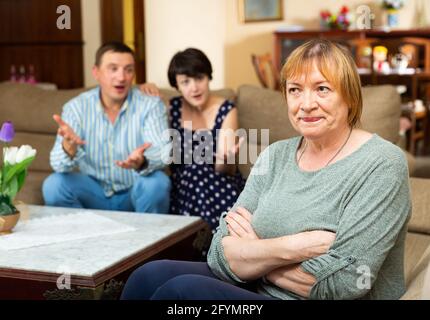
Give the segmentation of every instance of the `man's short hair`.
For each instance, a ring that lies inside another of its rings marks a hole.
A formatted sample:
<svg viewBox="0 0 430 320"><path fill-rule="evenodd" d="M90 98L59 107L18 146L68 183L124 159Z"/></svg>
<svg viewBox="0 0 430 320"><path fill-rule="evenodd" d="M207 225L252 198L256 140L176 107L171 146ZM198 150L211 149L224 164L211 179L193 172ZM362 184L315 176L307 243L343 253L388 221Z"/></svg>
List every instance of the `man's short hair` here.
<svg viewBox="0 0 430 320"><path fill-rule="evenodd" d="M134 52L132 49L125 44L120 42L109 42L104 44L97 50L95 58L95 64L98 68L99 67L101 63L103 55L107 52L110 51L118 53L130 53L133 57L135 60Z"/></svg>

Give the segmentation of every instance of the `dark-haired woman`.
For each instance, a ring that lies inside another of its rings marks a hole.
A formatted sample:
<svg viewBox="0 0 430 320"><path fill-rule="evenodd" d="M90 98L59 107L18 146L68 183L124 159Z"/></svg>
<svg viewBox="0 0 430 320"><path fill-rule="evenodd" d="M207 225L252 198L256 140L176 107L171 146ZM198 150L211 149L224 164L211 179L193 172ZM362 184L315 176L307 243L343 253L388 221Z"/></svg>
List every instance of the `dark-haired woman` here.
<svg viewBox="0 0 430 320"><path fill-rule="evenodd" d="M174 143L175 153L181 155L179 163L173 163L172 171L171 213L200 216L211 225L212 232L218 226L220 215L224 212L230 210L244 186L243 180L235 164L226 164L227 153L237 153L238 143L234 135L230 134L238 129L238 120L237 111L232 102L210 93L209 83L212 78L212 66L206 55L198 49L189 48L175 54L170 63L168 71L169 84L182 94L170 100L170 114L171 128L176 129L181 136L180 143Z"/></svg>
<svg viewBox="0 0 430 320"><path fill-rule="evenodd" d="M213 233L218 225L221 214L230 210L244 186L244 181L234 162L234 155L238 152L239 140L234 133L238 128L238 117L236 108L232 102L210 92L209 84L212 79L212 66L206 55L200 50L193 48L189 48L175 54L170 62L168 70L168 77L170 85L179 91L181 95L170 100L170 127L176 130L177 136L173 141L174 149L174 162L172 166L172 184L170 212L184 215L201 216L210 226ZM142 85L141 90L149 94L159 94L156 86L152 84Z"/></svg>

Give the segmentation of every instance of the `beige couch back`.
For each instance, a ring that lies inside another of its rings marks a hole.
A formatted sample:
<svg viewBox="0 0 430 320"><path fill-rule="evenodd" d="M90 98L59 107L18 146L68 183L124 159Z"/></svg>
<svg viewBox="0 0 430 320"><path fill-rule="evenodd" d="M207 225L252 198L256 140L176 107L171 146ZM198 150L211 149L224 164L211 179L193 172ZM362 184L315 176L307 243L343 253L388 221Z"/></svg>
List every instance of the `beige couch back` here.
<svg viewBox="0 0 430 320"><path fill-rule="evenodd" d="M0 101L1 105L0 120L0 124L7 120L13 122L16 132L16 136L12 144L15 145L30 144L39 151L35 160L31 166L31 170L51 172L49 162L49 153L53 145L58 127L52 118L52 114L61 114L62 107L66 102L86 90L83 89L73 90L44 90L35 86L24 84L15 84L7 82L0 84Z"/></svg>
<svg viewBox="0 0 430 320"><path fill-rule="evenodd" d="M0 100L1 104L0 123L9 120L13 122L17 133L13 145L30 144L39 151L35 161L31 166L32 173L28 178L26 185L19 195L24 201L31 203L42 203L40 188L41 182L51 171L49 163L49 154L54 142L57 128L56 123L51 119L54 113L61 113L62 107L66 102L87 89L85 88L73 90L44 90L37 87L25 84L0 83ZM269 137L270 143L298 135L292 127L288 118L287 106L280 92L249 85L242 85L236 93L230 89L217 90L213 93L235 101L238 108L240 127L246 129L257 129L258 134L256 139L249 135L249 147L257 148L257 154L261 152L260 135L262 129L269 129ZM400 111L400 98L393 86L378 86L374 87L363 88L364 104L362 122L365 129L377 133L384 138L395 143L398 139L398 130ZM180 94L175 90L164 88L161 92L166 105L170 98ZM255 159L248 159L248 163L240 165L240 169L243 175L247 177Z"/></svg>
<svg viewBox="0 0 430 320"><path fill-rule="evenodd" d="M52 118L52 114L61 114L62 106L69 100L87 89L67 90L44 90L36 86L25 84L16 84L4 82L0 84L0 124L8 120L13 122L15 128L16 134L12 144L18 146L24 144L31 144L37 151L37 156L29 169L30 173L23 188L17 196L17 199L33 204L43 204L41 190L42 182L52 171L49 162L49 154L54 143L57 129L57 125Z"/></svg>
<svg viewBox="0 0 430 320"><path fill-rule="evenodd" d="M259 129L270 129L270 143L283 139L286 139L297 135L289 120L287 110L287 105L281 93L271 90L248 85L243 85L238 89L237 100L237 105L239 113L240 127L248 129L254 128ZM399 139L399 120L401 112L400 103L400 97L395 88L395 87L388 85L381 86L365 87L362 89L363 97L363 111L361 119L362 128L370 132L375 133L392 142L397 143ZM250 141L255 143L258 141Z"/></svg>
<svg viewBox="0 0 430 320"><path fill-rule="evenodd" d="M269 129L269 143L299 135L292 126L288 118L287 105L284 98L280 92L249 85L244 85L238 88L237 99L237 104L239 116L240 127L247 129L258 129L258 133L263 129ZM362 128L378 135L396 144L399 139L399 120L401 111L400 104L400 97L394 86L385 85L381 86L366 87L362 89L363 97L363 111L361 120ZM257 134L258 139L250 139L249 144L260 152L262 151L260 134ZM239 166L242 173L247 177L253 164L248 162Z"/></svg>

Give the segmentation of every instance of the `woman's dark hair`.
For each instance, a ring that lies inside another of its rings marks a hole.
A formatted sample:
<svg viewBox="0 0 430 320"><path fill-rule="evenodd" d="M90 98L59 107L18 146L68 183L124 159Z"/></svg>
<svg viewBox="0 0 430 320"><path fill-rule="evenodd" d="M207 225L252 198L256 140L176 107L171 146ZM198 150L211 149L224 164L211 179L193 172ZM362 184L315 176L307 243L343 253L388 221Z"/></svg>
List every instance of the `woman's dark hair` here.
<svg viewBox="0 0 430 320"><path fill-rule="evenodd" d="M193 48L187 48L186 50L176 53L171 60L169 65L168 72L168 77L170 85L175 88L178 89L176 78L177 75L181 74L185 75L189 77L200 77L204 75L208 76L209 80L212 80L212 66L207 56L200 50Z"/></svg>

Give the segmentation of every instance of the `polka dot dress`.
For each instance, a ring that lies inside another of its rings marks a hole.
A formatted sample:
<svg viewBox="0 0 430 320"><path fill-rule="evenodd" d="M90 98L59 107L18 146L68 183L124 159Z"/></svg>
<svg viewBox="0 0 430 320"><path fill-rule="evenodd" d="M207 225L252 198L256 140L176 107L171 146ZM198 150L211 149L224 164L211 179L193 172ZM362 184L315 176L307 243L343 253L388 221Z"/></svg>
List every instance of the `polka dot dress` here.
<svg viewBox="0 0 430 320"><path fill-rule="evenodd" d="M222 123L230 110L234 107L233 103L227 100L219 108L214 127L210 130L191 131L181 127L181 97L175 97L170 102L171 127L179 132L181 137L173 140L174 163L171 167L172 171L171 177L172 181L171 204L170 212L176 214L200 216L208 223L214 232L219 223L219 219L222 212L230 210L244 186L245 181L238 170L234 176L223 174L215 171L216 130L221 128ZM212 148L213 154L208 153ZM212 136L211 140L205 140Z"/></svg>

